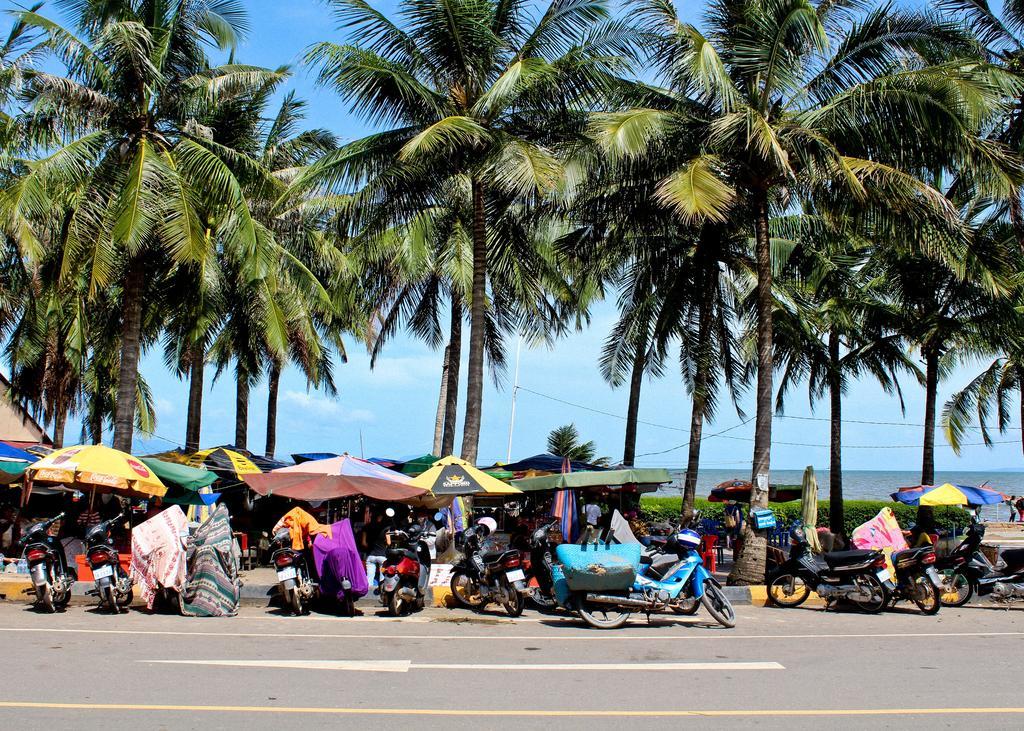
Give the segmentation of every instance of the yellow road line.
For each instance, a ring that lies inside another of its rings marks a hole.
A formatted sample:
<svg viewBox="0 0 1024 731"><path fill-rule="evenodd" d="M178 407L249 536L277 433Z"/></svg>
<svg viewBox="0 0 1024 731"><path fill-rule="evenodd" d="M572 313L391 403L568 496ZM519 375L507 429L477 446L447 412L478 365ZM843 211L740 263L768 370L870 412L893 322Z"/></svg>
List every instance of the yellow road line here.
<svg viewBox="0 0 1024 731"><path fill-rule="evenodd" d="M0 708L115 711L246 713L345 715L371 715L501 717L751 717L876 716L939 715L981 715L1024 714L1024 707L934 708L818 709L750 709L676 710L546 710L511 709L507 710L483 709L349 708L206 705L138 704L112 704L0 701Z"/></svg>

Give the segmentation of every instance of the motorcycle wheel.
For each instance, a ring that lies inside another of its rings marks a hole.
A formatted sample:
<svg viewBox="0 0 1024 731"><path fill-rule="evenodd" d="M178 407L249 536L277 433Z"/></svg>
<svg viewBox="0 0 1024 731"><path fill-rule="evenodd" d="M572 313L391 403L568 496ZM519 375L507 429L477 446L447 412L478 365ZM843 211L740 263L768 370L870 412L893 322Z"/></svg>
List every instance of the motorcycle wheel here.
<svg viewBox="0 0 1024 731"><path fill-rule="evenodd" d="M525 605L525 598L509 583L505 580L503 590L507 598L506 602L503 602L503 606L510 617L515 618L520 616L523 612Z"/></svg>
<svg viewBox="0 0 1024 731"><path fill-rule="evenodd" d="M351 594L346 593L341 603L342 612L346 616L351 617L355 616L355 606Z"/></svg>
<svg viewBox="0 0 1024 731"><path fill-rule="evenodd" d="M294 588L286 591L286 599L293 613L297 616L301 616L305 613L302 599L297 588Z"/></svg>
<svg viewBox="0 0 1024 731"><path fill-rule="evenodd" d="M627 621L630 615L630 611L615 611L612 605L587 602L582 596L576 599L576 608L581 618L589 625L597 629L616 629L622 627Z"/></svg>
<svg viewBox="0 0 1024 731"><path fill-rule="evenodd" d="M865 574L854 580L861 585L867 584L866 588L870 588L872 599L868 601L850 600L853 604L866 613L876 614L881 612L888 604L890 599L889 593L879 580L874 574Z"/></svg>
<svg viewBox="0 0 1024 731"><path fill-rule="evenodd" d="M554 609L557 605L554 597L546 593L539 587L535 587L529 596L530 602L538 609L542 611L549 611Z"/></svg>
<svg viewBox="0 0 1024 731"><path fill-rule="evenodd" d="M778 574L771 579L767 587L767 596L768 602L776 606L789 608L799 606L804 603L810 594L810 587L799 577L792 574Z"/></svg>
<svg viewBox="0 0 1024 731"><path fill-rule="evenodd" d="M704 592L701 598L701 602L710 615L720 624L727 628L735 628L735 613L731 604L721 588L711 580L705 580Z"/></svg>
<svg viewBox="0 0 1024 731"><path fill-rule="evenodd" d="M450 587L452 595L460 605L466 608L475 609L481 607L484 602L472 579L465 574L460 572L456 572L452 576L450 583Z"/></svg>
<svg viewBox="0 0 1024 731"><path fill-rule="evenodd" d="M104 590L102 600L107 606L108 609L111 613L120 614L120 607L118 603L113 585L108 585Z"/></svg>
<svg viewBox="0 0 1024 731"><path fill-rule="evenodd" d="M71 589L69 588L62 593L54 596L54 605L56 610L61 611L65 609L69 603L71 598Z"/></svg>
<svg viewBox="0 0 1024 731"><path fill-rule="evenodd" d="M926 574L922 573L913 577L911 587L913 601L924 615L933 615L937 613L942 605L942 590L934 585Z"/></svg>
<svg viewBox="0 0 1024 731"><path fill-rule="evenodd" d="M37 607L41 607L49 613L54 613L56 608L51 587L48 583L44 585L35 587L37 598Z"/></svg>
<svg viewBox="0 0 1024 731"><path fill-rule="evenodd" d="M121 595L117 602L119 609L128 607L134 599L134 594L132 589L129 589L126 594Z"/></svg>
<svg viewBox="0 0 1024 731"><path fill-rule="evenodd" d="M960 607L966 604L972 599L975 592L975 584L968 576L956 571L948 570L942 573L946 590L942 592L942 605L949 607Z"/></svg>
<svg viewBox="0 0 1024 731"><path fill-rule="evenodd" d="M397 617L403 615L405 608L405 603L399 594L398 587L396 590L389 595L388 602L388 613L390 616Z"/></svg>

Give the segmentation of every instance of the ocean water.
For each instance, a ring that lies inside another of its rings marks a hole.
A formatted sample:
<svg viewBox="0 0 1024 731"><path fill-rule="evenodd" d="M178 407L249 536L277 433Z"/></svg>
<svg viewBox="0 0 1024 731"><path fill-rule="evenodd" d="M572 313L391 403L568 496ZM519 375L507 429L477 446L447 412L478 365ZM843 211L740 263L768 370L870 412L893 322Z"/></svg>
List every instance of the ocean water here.
<svg viewBox="0 0 1024 731"><path fill-rule="evenodd" d="M843 471L843 490L845 499L880 500L887 501L891 499L890 495L899 488L917 485L920 481L920 473L913 471ZM985 484L1009 495L1024 495L1024 472L936 471L936 484L947 482L975 486ZM717 484L736 478L749 480L749 474L730 470L709 469L700 471L697 484L697 495L706 498ZM800 485L803 478L803 470L772 470L771 479L773 484ZM670 485L664 486L655 494L661 496L674 496L680 494L685 472L676 470L670 471L675 481ZM981 516L987 520L1007 520L1010 509L1003 505L985 506ZM816 471L820 499L827 500L829 488L829 470Z"/></svg>

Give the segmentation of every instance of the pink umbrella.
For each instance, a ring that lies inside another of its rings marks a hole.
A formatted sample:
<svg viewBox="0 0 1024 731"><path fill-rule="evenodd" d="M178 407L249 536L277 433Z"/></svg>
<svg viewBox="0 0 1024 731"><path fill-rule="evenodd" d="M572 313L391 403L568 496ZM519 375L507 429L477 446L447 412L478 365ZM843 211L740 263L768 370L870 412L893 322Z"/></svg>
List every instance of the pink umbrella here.
<svg viewBox="0 0 1024 731"><path fill-rule="evenodd" d="M243 475L244 481L257 493L264 496L273 495L300 500L317 501L360 495L379 500L392 501L403 500L423 495L426 491L411 485L411 478L368 461L346 455L338 457L301 463L260 474Z"/></svg>

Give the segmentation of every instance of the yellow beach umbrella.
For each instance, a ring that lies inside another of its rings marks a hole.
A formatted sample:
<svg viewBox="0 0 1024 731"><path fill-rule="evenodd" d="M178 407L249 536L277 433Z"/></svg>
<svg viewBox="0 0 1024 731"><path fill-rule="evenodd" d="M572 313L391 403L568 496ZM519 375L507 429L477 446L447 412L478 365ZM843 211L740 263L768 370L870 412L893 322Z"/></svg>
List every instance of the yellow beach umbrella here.
<svg viewBox="0 0 1024 731"><path fill-rule="evenodd" d="M410 485L431 491L436 496L452 496L489 494L494 495L510 495L521 494L522 491L491 476L465 461L451 455L436 461L430 469L411 480Z"/></svg>
<svg viewBox="0 0 1024 731"><path fill-rule="evenodd" d="M144 499L164 496L168 488L142 461L123 452L101 445L82 445L58 450L29 466L26 472L26 480L33 483L59 484L85 492L112 493L120 496Z"/></svg>

